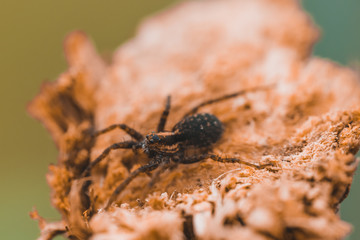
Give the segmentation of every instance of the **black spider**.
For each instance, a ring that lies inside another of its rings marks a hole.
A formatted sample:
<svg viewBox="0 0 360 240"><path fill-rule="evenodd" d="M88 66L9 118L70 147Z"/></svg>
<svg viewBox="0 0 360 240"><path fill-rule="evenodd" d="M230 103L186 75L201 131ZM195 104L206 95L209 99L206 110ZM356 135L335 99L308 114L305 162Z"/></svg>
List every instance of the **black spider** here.
<svg viewBox="0 0 360 240"><path fill-rule="evenodd" d="M259 169L269 166L270 164L259 165L247 162L237 158L222 157L209 152L212 146L221 138L224 131L224 127L222 123L215 115L208 113L195 113L202 107L217 102L236 97L251 91L267 90L271 86L264 86L240 91L201 103L192 109L175 125L171 131L165 131L164 129L170 109L170 96L167 97L166 106L162 114L157 128L157 132L153 132L145 136L124 124L116 124L95 133L95 137L108 132L114 129L119 128L123 130L133 138L133 140L116 143L105 149L102 154L92 161L84 171L82 177L90 177L91 169L107 156L111 150L118 149L134 149L132 150L142 149L149 158L149 163L140 167L131 173L115 190L109 199L105 209L106 209L115 201L117 197L133 179L141 173L146 173L154 170L159 167L161 167L156 173L149 185L152 185L160 173L174 164L188 164L195 163L208 158L216 161L223 162L241 163ZM202 153L190 156L185 155L185 151L190 148L197 149L203 149Z"/></svg>

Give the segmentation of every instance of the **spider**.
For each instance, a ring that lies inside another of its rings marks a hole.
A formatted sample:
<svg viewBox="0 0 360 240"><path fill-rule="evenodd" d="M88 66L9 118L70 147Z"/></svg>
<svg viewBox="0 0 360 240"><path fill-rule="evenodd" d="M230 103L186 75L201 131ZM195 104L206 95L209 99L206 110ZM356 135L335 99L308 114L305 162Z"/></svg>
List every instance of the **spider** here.
<svg viewBox="0 0 360 240"><path fill-rule="evenodd" d="M224 131L224 125L215 115L208 113L196 113L200 108L221 101L239 96L251 91L267 90L271 86L263 86L240 91L203 102L194 107L188 112L184 116L170 131L165 131L165 125L170 111L171 103L171 96L167 97L166 104L159 121L156 132L151 132L144 137L141 133L129 127L125 124L114 124L100 131L95 132L93 136L96 137L118 128L126 132L133 140L115 143L105 149L95 160L91 162L83 172L82 177L86 177L90 176L91 170L101 161L108 156L111 151L117 149L131 149L136 150L141 149L148 157L150 161L146 164L136 169L121 183L115 188L106 205L105 209L109 208L129 183L141 173L148 173L160 167L153 177L149 184L149 188L164 170L178 164L192 164L209 158L215 161L222 162L241 163L258 169L262 169L272 164L263 164L258 165L236 158L222 157L210 152L213 145L221 139ZM185 155L188 148L199 149L204 149L201 153L190 156Z"/></svg>

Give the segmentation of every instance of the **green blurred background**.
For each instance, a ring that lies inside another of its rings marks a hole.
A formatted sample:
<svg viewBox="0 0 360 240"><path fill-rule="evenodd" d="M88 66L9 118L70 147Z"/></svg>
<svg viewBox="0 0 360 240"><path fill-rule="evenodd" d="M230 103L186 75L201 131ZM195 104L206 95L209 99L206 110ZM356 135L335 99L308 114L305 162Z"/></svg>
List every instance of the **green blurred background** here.
<svg viewBox="0 0 360 240"><path fill-rule="evenodd" d="M23 1L3 1L0 6L0 69L1 73L0 104L1 108L0 127L0 150L1 154L0 187L1 191L0 206L0 239L36 239L39 233L37 223L29 218L28 214L34 205L45 218L52 220L59 219L59 214L51 207L49 199L49 189L45 180L48 164L56 162L57 152L49 135L39 123L29 117L25 110L26 105L39 91L41 83L46 80L53 80L67 68L62 49L64 36L73 30L80 29L84 31L94 40L100 53L108 55L118 46L133 35L137 25L142 18L174 3L169 0L134 0L130 1L112 0L101 1L85 0L72 1L68 0L55 1L49 0ZM341 1L337 0L304 0L303 4L323 31L323 36L315 48L315 55L329 58L342 64L359 66L360 52L360 0ZM354 225L354 232L348 239L360 239L360 177L356 176L349 196L341 206L341 217Z"/></svg>

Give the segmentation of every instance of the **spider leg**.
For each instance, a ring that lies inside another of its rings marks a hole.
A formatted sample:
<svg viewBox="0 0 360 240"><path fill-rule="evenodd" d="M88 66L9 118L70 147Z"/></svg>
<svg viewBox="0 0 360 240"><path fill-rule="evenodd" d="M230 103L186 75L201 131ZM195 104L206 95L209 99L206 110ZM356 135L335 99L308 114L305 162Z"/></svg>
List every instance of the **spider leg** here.
<svg viewBox="0 0 360 240"><path fill-rule="evenodd" d="M260 164L260 165L248 162L238 158L235 158L221 157L217 155L213 154L207 154L209 158L213 159L212 160L225 163L225 162L234 163L238 163L242 164L259 169L262 169L268 166L272 166L272 164Z"/></svg>
<svg viewBox="0 0 360 240"><path fill-rule="evenodd" d="M117 128L119 128L123 130L133 138L138 141L142 141L144 138L144 136L135 130L131 128L124 124L113 124L115 125L111 125L103 130L97 131L93 134L93 137L97 137L100 135L104 134Z"/></svg>
<svg viewBox="0 0 360 240"><path fill-rule="evenodd" d="M168 117L171 105L171 96L168 96L166 101L166 105L164 110L162 114L157 128L157 132L161 132L164 131L165 123L166 125L167 117Z"/></svg>
<svg viewBox="0 0 360 240"><path fill-rule="evenodd" d="M272 166L272 164L260 164L260 165L252 163L242 160L238 158L235 158L221 157L217 155L209 153L210 154L203 154L191 157L187 157L182 159L179 163L184 164L190 164L198 162L205 159L210 158L215 161L221 162L226 163L224 162L234 163L238 163L253 167L257 169L262 169L268 166Z"/></svg>
<svg viewBox="0 0 360 240"><path fill-rule="evenodd" d="M130 175L119 185L116 188L110 197L105 207L105 210L109 208L114 201L115 201L118 196L126 187L131 181L141 173L147 172L151 171L155 169L159 166L159 163L150 163L140 167L134 171L130 173Z"/></svg>
<svg viewBox="0 0 360 240"><path fill-rule="evenodd" d="M255 87L243 90L229 94L224 95L220 97L208 100L199 104L191 109L190 111L185 114L183 118L187 117L187 116L195 114L198 110L198 109L207 105L208 105L222 101L232 98L242 95L247 94L245 93L256 91L267 90L276 85L274 84L270 85L266 85L266 86Z"/></svg>
<svg viewBox="0 0 360 240"><path fill-rule="evenodd" d="M141 146L137 143L139 142L131 141L123 141L125 142L121 142L113 144L109 147L104 150L96 159L89 164L82 174L82 177L86 177L90 176L90 173L93 167L96 165L108 155L109 155L110 152L115 149L127 149L138 148Z"/></svg>
<svg viewBox="0 0 360 240"><path fill-rule="evenodd" d="M148 192L160 178L160 175L168 169L173 167L177 166L177 163L173 162L164 162L160 164L158 169L153 175L150 182L147 184L146 189L144 189L142 198L144 199L146 196L146 195Z"/></svg>

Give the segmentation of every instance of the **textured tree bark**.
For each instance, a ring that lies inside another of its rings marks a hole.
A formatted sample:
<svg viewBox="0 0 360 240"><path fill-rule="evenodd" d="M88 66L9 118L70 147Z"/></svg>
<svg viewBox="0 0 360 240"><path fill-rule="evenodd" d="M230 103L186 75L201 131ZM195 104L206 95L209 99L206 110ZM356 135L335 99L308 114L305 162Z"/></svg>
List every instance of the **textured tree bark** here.
<svg viewBox="0 0 360 240"><path fill-rule="evenodd" d="M39 95L29 104L28 111L42 122L51 134L59 150L58 165L50 166L47 179L52 191L52 202L62 215L62 222L47 223L33 211L32 217L39 220L42 231L40 239L50 239L56 234L63 234L70 239L332 239L342 239L351 231L350 225L342 221L336 213L340 204L349 192L352 178L358 162L355 157L360 145L360 94L359 77L349 69L311 55L311 49L318 36L318 31L295 0L210 0L185 2L145 20L135 37L116 50L110 66L103 62L84 33L74 32L66 39L65 49L70 68L54 82L44 84ZM170 130L193 107L203 101L237 91L271 84L276 85L268 91L253 92L204 107L200 111L215 114L225 126L225 133L211 151L221 156L234 157L256 164L272 164L264 169L257 169L238 163L218 163L210 159L164 171L152 188L146 189L152 178L144 173L137 177L125 189L112 207L104 211L104 206L115 188L134 170L150 160L143 153L126 150L116 150L92 169L90 177L82 178L83 170L112 143L128 140L129 136L119 129L95 138L90 134L116 123L125 123L145 135L156 129L167 95L171 95L173 103L165 129Z"/></svg>

